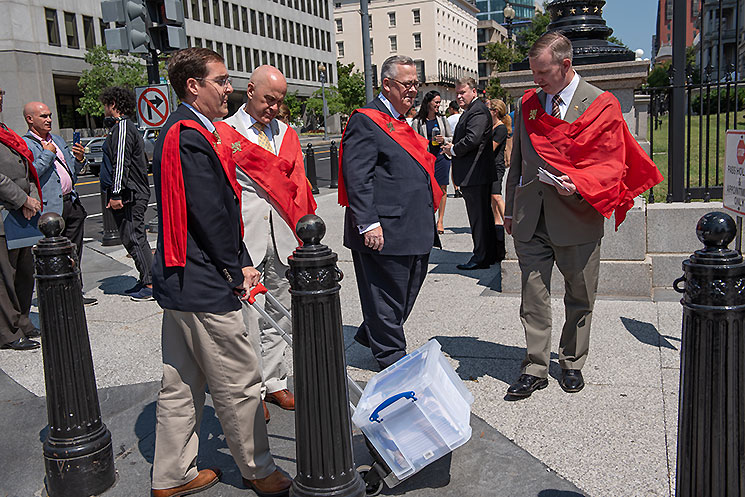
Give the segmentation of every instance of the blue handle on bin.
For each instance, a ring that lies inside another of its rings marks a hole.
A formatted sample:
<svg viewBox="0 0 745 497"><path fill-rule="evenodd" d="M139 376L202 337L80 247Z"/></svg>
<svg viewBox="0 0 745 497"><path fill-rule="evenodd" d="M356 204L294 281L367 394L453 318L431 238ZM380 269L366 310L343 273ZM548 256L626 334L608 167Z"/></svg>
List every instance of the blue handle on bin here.
<svg viewBox="0 0 745 497"><path fill-rule="evenodd" d="M392 396L387 399L380 404L373 412L368 419L372 422L377 422L379 423L383 421L379 416L380 411L388 407L397 401L401 399L411 399L415 402L417 399L414 391L407 391Z"/></svg>

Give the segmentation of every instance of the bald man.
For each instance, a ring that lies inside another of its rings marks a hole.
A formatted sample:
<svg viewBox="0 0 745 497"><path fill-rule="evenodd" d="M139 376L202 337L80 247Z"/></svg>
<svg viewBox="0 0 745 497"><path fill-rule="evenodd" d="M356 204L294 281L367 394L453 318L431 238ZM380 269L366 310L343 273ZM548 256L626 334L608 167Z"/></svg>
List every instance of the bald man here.
<svg viewBox="0 0 745 497"><path fill-rule="evenodd" d="M287 260L299 243L295 236L295 225L301 216L315 212L315 205L305 173L302 152L298 136L293 129L276 118L287 91L287 83L281 72L273 66L263 65L254 70L247 88L247 103L217 128L223 141L231 144L236 164L237 179L242 188L242 216L244 227L244 242L265 286L286 308L290 307L289 282L284 275L288 269ZM266 402L274 403L287 410L294 410L294 396L287 388L287 370L285 366L286 342L255 310L244 308L244 321L260 360L263 380L262 396ZM291 331L291 321L268 302L264 302L265 309L287 332ZM269 421L269 413L264 403L265 419ZM283 198L279 192L294 192Z"/></svg>
<svg viewBox="0 0 745 497"><path fill-rule="evenodd" d="M43 205L41 213L54 212L64 217L65 225L62 235L68 238L76 247L79 260L82 259L84 224L87 214L74 187L78 175L86 163L84 148L80 143L74 144L71 150L62 137L52 134L52 113L48 106L41 102L29 102L24 106L23 115L29 129L23 138L34 157L34 164L41 184ZM84 304L89 306L97 304L97 298L83 297Z"/></svg>

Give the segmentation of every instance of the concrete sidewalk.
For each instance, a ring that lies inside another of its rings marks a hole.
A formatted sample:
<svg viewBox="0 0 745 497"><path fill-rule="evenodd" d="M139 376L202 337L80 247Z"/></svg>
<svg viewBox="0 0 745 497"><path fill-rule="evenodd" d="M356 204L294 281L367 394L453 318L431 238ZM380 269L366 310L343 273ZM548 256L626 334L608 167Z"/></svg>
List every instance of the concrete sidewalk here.
<svg viewBox="0 0 745 497"><path fill-rule="evenodd" d="M473 438L465 446L385 494L397 495L490 496L673 496L674 484L681 314L680 302L599 299L594 316L590 355L584 370L587 387L576 395L565 394L552 378L549 387L520 402L504 401L506 387L518 377L525 342L518 315L519 297L499 293L499 269L459 272L454 265L468 259L471 244L463 199L449 198L447 204L443 250L432 250L428 277L406 327L410 351L435 337L476 399L473 408ZM86 312L104 419L114 436L120 480L108 495L146 495L149 485L154 423L154 403L161 374L160 345L161 309L154 303L134 303L120 293L135 282L133 264L121 247L102 248L96 241L86 245L83 261L85 288L101 302ZM45 434L44 382L41 351L19 352L2 350L0 358L0 402L0 414L9 427L0 438L7 449L0 454L0 496L40 495L44 470L41 443ZM321 190L318 213L328 224L324 242L339 254L339 266L345 274L340 293L349 371L356 380L367 381L373 374L374 362L368 351L351 339L361 317L350 252L341 244L343 211L336 203L335 190ZM203 495L253 495L250 491L240 490L240 478L226 448L214 412L206 408L200 464L217 463L226 473L226 480ZM292 414L271 407L270 442L280 467L294 475L294 431ZM562 300L555 300L553 352L557 350L563 311ZM356 443L356 464L365 464L366 450ZM555 380L561 372L555 360L549 373Z"/></svg>

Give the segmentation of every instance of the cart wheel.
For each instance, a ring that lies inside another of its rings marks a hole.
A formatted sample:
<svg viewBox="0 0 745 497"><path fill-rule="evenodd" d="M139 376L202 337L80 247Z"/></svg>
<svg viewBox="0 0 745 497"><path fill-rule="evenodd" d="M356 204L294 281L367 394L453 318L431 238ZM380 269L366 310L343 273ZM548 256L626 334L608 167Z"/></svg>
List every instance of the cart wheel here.
<svg viewBox="0 0 745 497"><path fill-rule="evenodd" d="M361 465L356 469L366 484L366 496L375 496L379 495L383 488L384 484L383 480L380 477L369 465Z"/></svg>

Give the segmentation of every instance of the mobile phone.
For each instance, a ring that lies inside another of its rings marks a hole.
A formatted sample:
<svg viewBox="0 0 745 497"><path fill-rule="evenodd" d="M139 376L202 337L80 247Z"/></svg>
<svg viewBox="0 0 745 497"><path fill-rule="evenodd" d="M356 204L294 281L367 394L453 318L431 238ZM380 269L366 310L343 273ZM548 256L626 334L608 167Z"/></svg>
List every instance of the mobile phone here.
<svg viewBox="0 0 745 497"><path fill-rule="evenodd" d="M78 131L74 131L73 136L73 145L76 144L81 143L81 133Z"/></svg>

